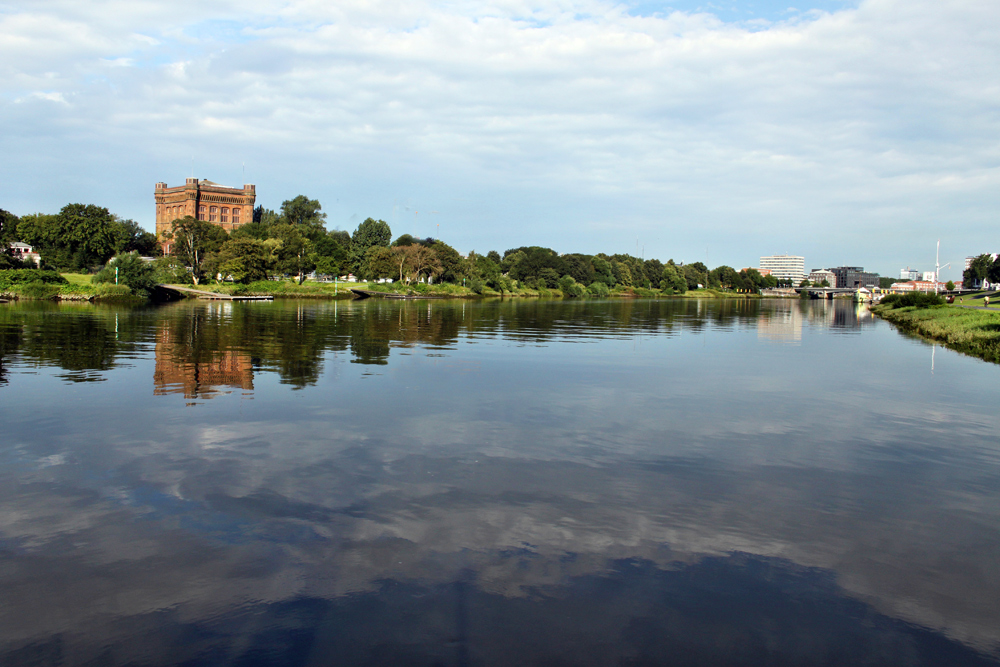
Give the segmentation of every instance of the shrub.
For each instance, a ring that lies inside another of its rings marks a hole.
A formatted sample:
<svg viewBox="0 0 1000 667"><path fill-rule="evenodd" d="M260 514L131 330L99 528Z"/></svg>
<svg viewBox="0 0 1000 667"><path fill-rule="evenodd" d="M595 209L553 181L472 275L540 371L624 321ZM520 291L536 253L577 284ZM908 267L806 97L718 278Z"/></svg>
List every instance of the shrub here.
<svg viewBox="0 0 1000 667"><path fill-rule="evenodd" d="M177 284L186 285L193 284L193 277L191 273L187 268L177 257L171 256L166 256L155 259L152 263L154 271L154 279L156 283L169 284Z"/></svg>
<svg viewBox="0 0 1000 667"><path fill-rule="evenodd" d="M597 297L608 297L610 294L610 290L606 283L601 281L594 281L587 289L588 293Z"/></svg>
<svg viewBox="0 0 1000 667"><path fill-rule="evenodd" d="M16 291L22 297L34 299L51 299L60 291L57 285L36 280L32 282L19 284Z"/></svg>
<svg viewBox="0 0 1000 667"><path fill-rule="evenodd" d="M68 284L68 281L58 273L52 270L28 269L10 269L0 271L0 289L7 289L14 285L20 285L38 282L50 285L59 285Z"/></svg>
<svg viewBox="0 0 1000 667"><path fill-rule="evenodd" d="M101 299L106 300L123 299L133 297L133 292L127 285L121 284L116 285L112 283L99 283L96 288L96 296Z"/></svg>
<svg viewBox="0 0 1000 667"><path fill-rule="evenodd" d="M933 306L945 304L944 298L936 294L913 291L902 294L889 294L880 301L881 305L891 306L893 308L913 307L920 308L927 308Z"/></svg>
<svg viewBox="0 0 1000 667"><path fill-rule="evenodd" d="M155 277L155 269L151 263L144 261L135 251L114 256L92 279L92 283L115 285L117 276L117 285L129 287L131 292L137 295L150 295L157 284Z"/></svg>
<svg viewBox="0 0 1000 667"><path fill-rule="evenodd" d="M481 295L485 287L485 283L478 277L473 276L473 277L467 279L467 287L471 290L478 295Z"/></svg>
<svg viewBox="0 0 1000 667"><path fill-rule="evenodd" d="M570 298L583 296L585 292L584 287L575 281L573 277L567 274L560 279L558 285L564 296Z"/></svg>

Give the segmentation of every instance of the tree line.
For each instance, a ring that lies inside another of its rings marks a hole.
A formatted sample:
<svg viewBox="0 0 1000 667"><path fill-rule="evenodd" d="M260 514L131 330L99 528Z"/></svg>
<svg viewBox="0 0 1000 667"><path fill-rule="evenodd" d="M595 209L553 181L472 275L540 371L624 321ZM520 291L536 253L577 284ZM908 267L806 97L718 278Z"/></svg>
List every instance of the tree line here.
<svg viewBox="0 0 1000 667"><path fill-rule="evenodd" d="M1000 283L1000 254L994 260L994 255L986 253L976 256L971 262L969 268L963 271L963 288L967 289L982 284L983 280L987 280L991 283Z"/></svg>
<svg viewBox="0 0 1000 667"><path fill-rule="evenodd" d="M278 211L257 207L251 221L228 233L222 227L190 216L175 220L165 237L171 253L145 272L143 288L153 281L202 283L225 278L244 284L288 275L303 283L308 275L343 276L350 274L363 281L388 279L406 284L424 282L463 284L478 294L488 288L503 293L521 288L562 290L567 296L606 295L615 289L642 288L677 294L702 288L729 289L747 292L792 284L751 269L739 271L725 265L710 269L701 262L688 263L639 258L626 254L562 254L548 247L524 246L481 254L473 251L464 256L441 239L413 237L407 233L394 238L387 222L367 217L353 232L325 229L326 216L319 201L301 195L283 202ZM69 204L56 215L35 214L19 218L0 209L0 241L20 240L35 246L47 266L60 270L97 271L105 266L100 279L111 279L109 260L142 271L138 255L159 255L160 246L153 234L94 205ZM8 254L5 260L9 266L14 260Z"/></svg>

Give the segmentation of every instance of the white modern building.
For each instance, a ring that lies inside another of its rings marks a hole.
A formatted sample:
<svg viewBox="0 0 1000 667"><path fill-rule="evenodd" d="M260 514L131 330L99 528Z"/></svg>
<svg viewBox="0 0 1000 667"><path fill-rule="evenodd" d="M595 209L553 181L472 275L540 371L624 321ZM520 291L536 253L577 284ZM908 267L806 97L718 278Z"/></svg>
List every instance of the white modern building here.
<svg viewBox="0 0 1000 667"><path fill-rule="evenodd" d="M792 279L793 285L798 286L805 277L804 262L804 257L788 255L761 256L759 267L761 271L766 270L770 270L772 276L779 279Z"/></svg>
<svg viewBox="0 0 1000 667"><path fill-rule="evenodd" d="M921 272L908 267L900 270L899 279L908 281L917 280L921 278Z"/></svg>

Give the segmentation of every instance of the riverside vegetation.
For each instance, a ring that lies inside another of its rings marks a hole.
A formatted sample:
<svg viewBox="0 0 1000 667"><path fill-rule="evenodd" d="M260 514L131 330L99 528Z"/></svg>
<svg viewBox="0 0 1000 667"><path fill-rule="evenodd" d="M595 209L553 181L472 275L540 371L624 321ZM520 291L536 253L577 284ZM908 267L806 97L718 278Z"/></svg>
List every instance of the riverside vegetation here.
<svg viewBox="0 0 1000 667"><path fill-rule="evenodd" d="M938 295L915 292L903 295L888 295L879 305L872 307L873 313L904 330L942 343L951 349L995 363L1000 363L1000 317L997 313L958 306L945 305L943 299Z"/></svg>
<svg viewBox="0 0 1000 667"><path fill-rule="evenodd" d="M156 238L134 223L95 205L69 204L57 214L32 214L20 218L0 209L0 248L17 239L32 245L40 252L47 275L10 273L0 290L15 298L148 298L156 284L194 284L200 288L239 295L264 293L279 296L335 298L347 290L340 284L306 280L309 275L335 277L351 274L374 291L445 296L680 296L693 292L702 297L732 296L790 284L752 269L739 271L724 265L710 270L705 264L639 258L626 254L562 254L548 247L524 246L481 254L471 250L466 257L440 239L414 237L406 233L394 239L386 221L367 218L352 232L326 229L321 203L301 195L283 202L278 212L258 206L252 221L229 234L218 225L188 217L175 220L166 236L171 254L148 261L139 255L156 256L161 250ZM90 285L54 277L56 271L92 275ZM9 252L0 254L0 270L25 270Z"/></svg>

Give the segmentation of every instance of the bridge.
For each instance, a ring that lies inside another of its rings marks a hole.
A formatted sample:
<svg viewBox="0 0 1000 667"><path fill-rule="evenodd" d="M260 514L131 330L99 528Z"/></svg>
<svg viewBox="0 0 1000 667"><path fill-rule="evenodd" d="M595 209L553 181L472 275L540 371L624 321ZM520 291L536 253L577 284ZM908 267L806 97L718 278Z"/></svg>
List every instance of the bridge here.
<svg viewBox="0 0 1000 667"><path fill-rule="evenodd" d="M809 294L810 298L823 299L832 299L836 295L853 295L859 288L849 288L819 287L812 286L808 287L799 287L793 289L800 294L804 292Z"/></svg>

